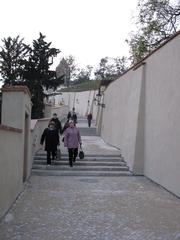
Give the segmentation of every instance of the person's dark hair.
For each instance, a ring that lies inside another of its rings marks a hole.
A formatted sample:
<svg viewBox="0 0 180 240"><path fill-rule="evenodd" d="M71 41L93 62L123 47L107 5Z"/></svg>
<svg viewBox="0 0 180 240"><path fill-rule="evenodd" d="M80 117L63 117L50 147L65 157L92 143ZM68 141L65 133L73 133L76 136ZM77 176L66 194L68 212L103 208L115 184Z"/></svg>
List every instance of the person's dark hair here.
<svg viewBox="0 0 180 240"><path fill-rule="evenodd" d="M57 113L53 113L53 116L57 116Z"/></svg>
<svg viewBox="0 0 180 240"><path fill-rule="evenodd" d="M54 121L50 121L48 125L49 128L50 125L54 125L55 127L55 122Z"/></svg>

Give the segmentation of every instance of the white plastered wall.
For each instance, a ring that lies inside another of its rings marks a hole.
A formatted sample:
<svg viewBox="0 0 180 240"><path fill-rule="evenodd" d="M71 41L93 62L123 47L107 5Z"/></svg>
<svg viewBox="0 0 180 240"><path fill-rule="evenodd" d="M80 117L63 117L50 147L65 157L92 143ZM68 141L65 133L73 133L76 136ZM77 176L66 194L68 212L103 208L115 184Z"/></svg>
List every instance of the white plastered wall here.
<svg viewBox="0 0 180 240"><path fill-rule="evenodd" d="M178 35L164 46L161 48L147 59L146 74L146 93L145 122L145 163L144 174L153 180L177 195L180 196L180 155L180 110L179 106L180 102L180 69L179 65L180 61L180 35Z"/></svg>
<svg viewBox="0 0 180 240"><path fill-rule="evenodd" d="M51 98L54 98L55 104L57 106L62 102L69 107L69 110L72 110L73 107L75 107L75 110L78 115L78 116L82 116L84 117L91 111L92 111L93 117L93 119L96 119L97 111L97 107L94 103L94 101L93 101L96 96L97 92L96 90L91 90L93 91L74 92L63 92L59 95L54 96Z"/></svg>
<svg viewBox="0 0 180 240"><path fill-rule="evenodd" d="M66 118L68 113L69 109L67 105L57 106L53 106L49 104L45 104L44 118L52 118L54 113L56 113L58 117L58 118L62 120L64 118Z"/></svg>
<svg viewBox="0 0 180 240"><path fill-rule="evenodd" d="M110 85L105 92L105 108L103 108L103 117L101 131L102 136L108 143L121 149L122 154L125 158L131 170L134 171L134 161L136 138L137 126L138 122L139 106L140 96L142 77L142 66L138 70L134 71L130 71L121 78Z"/></svg>
<svg viewBox="0 0 180 240"><path fill-rule="evenodd" d="M130 70L120 78L112 83L107 89L105 93L105 103L106 107L103 110L103 117L102 121L101 134L105 141L114 146L120 148L124 157L131 170L136 174L143 174L164 187L178 196L180 196L180 162L179 158L180 154L180 110L179 106L180 100L180 34L178 34L163 46L153 53L148 58L144 59L146 65L142 65L135 69Z"/></svg>
<svg viewBox="0 0 180 240"><path fill-rule="evenodd" d="M0 204L0 217L4 214L15 200L21 191L23 187L23 183L30 175L31 168L32 164L31 151L30 121L31 111L31 105L30 96L27 88L22 86L10 86L2 89L2 125L0 125L0 162L1 166L3 166L0 170L1 183L0 184L1 199Z"/></svg>
<svg viewBox="0 0 180 240"><path fill-rule="evenodd" d="M11 205L15 200L18 195L22 190L23 186L22 171L23 173L22 161L23 157L22 146L22 133L13 131L5 130L0 129L0 166L1 164L0 173L0 217L2 217L9 208Z"/></svg>

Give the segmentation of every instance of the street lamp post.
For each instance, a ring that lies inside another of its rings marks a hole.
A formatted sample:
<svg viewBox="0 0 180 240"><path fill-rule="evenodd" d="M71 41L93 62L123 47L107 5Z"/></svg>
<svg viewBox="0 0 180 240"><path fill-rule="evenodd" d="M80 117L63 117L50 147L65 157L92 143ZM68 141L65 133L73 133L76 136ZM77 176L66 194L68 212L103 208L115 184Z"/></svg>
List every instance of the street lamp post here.
<svg viewBox="0 0 180 240"><path fill-rule="evenodd" d="M101 103L102 96L101 87L99 87L98 92L96 95L96 97L94 99L95 104L98 106L105 107L105 104L103 103Z"/></svg>

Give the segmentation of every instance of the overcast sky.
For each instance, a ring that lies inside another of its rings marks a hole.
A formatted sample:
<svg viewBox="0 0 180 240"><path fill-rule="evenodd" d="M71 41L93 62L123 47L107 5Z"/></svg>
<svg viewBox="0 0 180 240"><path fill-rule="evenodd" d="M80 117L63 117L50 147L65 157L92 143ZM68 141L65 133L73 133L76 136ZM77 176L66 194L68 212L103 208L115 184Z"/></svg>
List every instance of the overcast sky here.
<svg viewBox="0 0 180 240"><path fill-rule="evenodd" d="M128 45L124 42L133 28L132 21L132 14L136 11L137 0L54 0L1 0L0 3L1 10L0 17L0 39L10 36L15 37L18 35L25 40L26 43L32 43L32 40L38 38L40 32L47 36L46 40L52 42L52 47L56 47L62 51L55 60L54 68L58 65L61 57L69 55L74 55L81 68L87 65L97 65L102 57L114 57L128 55Z"/></svg>

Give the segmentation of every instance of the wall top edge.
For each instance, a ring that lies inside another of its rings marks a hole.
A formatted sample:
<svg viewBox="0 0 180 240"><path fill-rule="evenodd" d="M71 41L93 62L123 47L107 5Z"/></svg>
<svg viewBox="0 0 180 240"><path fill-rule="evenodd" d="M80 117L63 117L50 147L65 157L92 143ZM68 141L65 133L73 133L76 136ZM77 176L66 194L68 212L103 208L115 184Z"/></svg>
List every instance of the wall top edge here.
<svg viewBox="0 0 180 240"><path fill-rule="evenodd" d="M52 104L48 103L43 104L46 106L48 106L52 107Z"/></svg>
<svg viewBox="0 0 180 240"><path fill-rule="evenodd" d="M166 40L162 43L156 48L153 50L146 56L141 60L134 65L132 66L131 70L132 68L135 69L137 65L137 69L138 67L138 66L144 62L144 60L145 60L151 56L152 54L156 53L159 49L163 47L175 38L180 35L180 30L178 31L172 35Z"/></svg>
<svg viewBox="0 0 180 240"><path fill-rule="evenodd" d="M49 121L50 121L51 118L44 118L40 119L31 119L31 125L30 129L31 127L31 132L33 132L35 127L38 122Z"/></svg>
<svg viewBox="0 0 180 240"><path fill-rule="evenodd" d="M149 57L155 53L160 49L163 47L175 38L180 35L180 30L178 31L174 34L171 36L159 46L155 49L153 50L138 62L133 65L128 69L118 78L110 83L107 88L116 81L121 79L121 77L132 70L134 71L139 68L139 67L145 63L146 63L145 60L149 58Z"/></svg>
<svg viewBox="0 0 180 240"><path fill-rule="evenodd" d="M146 64L146 62L141 62L133 68L133 71L137 70L138 68Z"/></svg>
<svg viewBox="0 0 180 240"><path fill-rule="evenodd" d="M31 98L31 94L27 86L5 86L0 90L3 92L23 92L29 95L30 99Z"/></svg>
<svg viewBox="0 0 180 240"><path fill-rule="evenodd" d="M52 106L52 109L59 109L64 107L68 107L68 105L62 105L60 106Z"/></svg>
<svg viewBox="0 0 180 240"><path fill-rule="evenodd" d="M10 131L15 132L22 133L22 129L20 129L8 126L4 125L1 125L0 123L0 130Z"/></svg>
<svg viewBox="0 0 180 240"><path fill-rule="evenodd" d="M50 118L46 118L36 119L32 119L30 120L42 121L46 121L51 119L52 117Z"/></svg>

